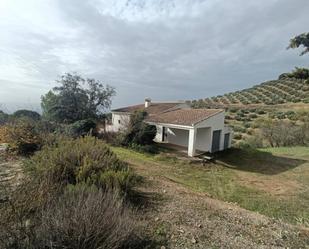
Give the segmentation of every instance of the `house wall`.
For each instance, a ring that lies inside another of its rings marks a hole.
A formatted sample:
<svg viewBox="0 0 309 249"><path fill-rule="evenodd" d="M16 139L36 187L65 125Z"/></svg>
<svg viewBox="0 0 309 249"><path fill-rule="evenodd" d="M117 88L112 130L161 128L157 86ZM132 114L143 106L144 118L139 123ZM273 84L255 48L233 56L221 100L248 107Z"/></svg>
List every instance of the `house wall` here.
<svg viewBox="0 0 309 249"><path fill-rule="evenodd" d="M167 142L173 144L182 146L186 147L188 146L189 136L189 131L187 130L171 128L168 128L167 131Z"/></svg>
<svg viewBox="0 0 309 249"><path fill-rule="evenodd" d="M211 136L212 136L211 132L211 128L209 127L205 128L199 128L195 131L197 132L196 137L196 149L202 151L210 151L211 149Z"/></svg>
<svg viewBox="0 0 309 249"><path fill-rule="evenodd" d="M197 128L210 127L210 136L209 141L206 146L207 148L206 152L207 151L211 151L213 131L217 130L221 130L220 145L220 150L223 150L224 146L224 141L225 127L224 123L225 115L224 111L220 113L215 115L201 122L196 125Z"/></svg>
<svg viewBox="0 0 309 249"><path fill-rule="evenodd" d="M157 132L155 137L154 140L156 142L162 142L162 137L163 133L162 135L163 130L163 126L157 125L156 126Z"/></svg>
<svg viewBox="0 0 309 249"><path fill-rule="evenodd" d="M114 132L118 132L119 130L126 129L130 121L130 114L124 113L112 113L112 128L111 128Z"/></svg>
<svg viewBox="0 0 309 249"><path fill-rule="evenodd" d="M228 147L229 149L232 145L232 141L233 137L233 134L234 136L232 128L228 126L225 126L224 129L224 134L230 133L228 134L230 134L229 138Z"/></svg>

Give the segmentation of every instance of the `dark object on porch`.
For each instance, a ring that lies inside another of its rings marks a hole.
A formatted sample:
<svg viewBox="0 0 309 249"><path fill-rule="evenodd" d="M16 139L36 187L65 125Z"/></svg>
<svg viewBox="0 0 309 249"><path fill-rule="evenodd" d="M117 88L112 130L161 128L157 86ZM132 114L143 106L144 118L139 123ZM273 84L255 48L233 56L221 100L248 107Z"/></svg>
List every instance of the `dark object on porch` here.
<svg viewBox="0 0 309 249"><path fill-rule="evenodd" d="M215 162L215 158L212 156L208 156L204 155L203 157L202 155L202 163L204 167L207 163L210 163Z"/></svg>
<svg viewBox="0 0 309 249"><path fill-rule="evenodd" d="M204 153L206 152L203 153L196 156L196 158L198 158L202 163L204 167L207 163L214 163L215 161L215 159L214 154L212 154L208 152Z"/></svg>

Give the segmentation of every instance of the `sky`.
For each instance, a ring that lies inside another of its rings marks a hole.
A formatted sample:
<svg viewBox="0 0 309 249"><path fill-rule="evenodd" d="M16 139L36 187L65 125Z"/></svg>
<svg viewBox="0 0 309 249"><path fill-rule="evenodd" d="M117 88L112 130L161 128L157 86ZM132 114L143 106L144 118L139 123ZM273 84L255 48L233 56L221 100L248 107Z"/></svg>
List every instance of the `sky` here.
<svg viewBox="0 0 309 249"><path fill-rule="evenodd" d="M76 72L85 77L97 79L116 88L117 95L113 99L113 108L144 102L144 97L151 97L154 101L173 100L188 100L204 98L246 88L267 80L276 79L280 73L291 71L295 66L309 66L309 56L299 56L300 50L286 50L290 39L296 35L308 31L309 17L309 0L303 0L184 0L0 0L0 108L10 111L23 108L39 109L41 96L55 86L57 78L66 72Z"/></svg>

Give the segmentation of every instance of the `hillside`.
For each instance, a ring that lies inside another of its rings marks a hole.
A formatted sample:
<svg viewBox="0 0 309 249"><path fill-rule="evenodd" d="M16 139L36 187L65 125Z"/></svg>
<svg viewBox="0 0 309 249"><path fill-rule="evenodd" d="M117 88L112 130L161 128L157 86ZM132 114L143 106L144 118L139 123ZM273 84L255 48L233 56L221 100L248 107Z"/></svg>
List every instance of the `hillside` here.
<svg viewBox="0 0 309 249"><path fill-rule="evenodd" d="M226 111L226 124L230 125L234 130L233 143L235 147L261 147L274 146L273 140L276 136L276 146L306 145L306 141L302 143L298 133L302 133L302 137L308 137L308 126L309 104L309 68L296 68L292 72L281 74L277 80L267 81L249 88L242 90L204 99L196 100L191 102L193 108L224 108ZM267 132L271 126L276 135L269 135ZM273 123L266 130L265 127L270 123ZM288 136L294 138L287 141ZM281 135L286 134L286 139Z"/></svg>
<svg viewBox="0 0 309 249"><path fill-rule="evenodd" d="M262 83L246 89L217 96L204 99L196 100L192 101L193 107L209 107L207 108L216 107L240 106L253 105L274 105L290 103L309 103L309 84L305 80L292 78L282 78L284 79L273 80Z"/></svg>

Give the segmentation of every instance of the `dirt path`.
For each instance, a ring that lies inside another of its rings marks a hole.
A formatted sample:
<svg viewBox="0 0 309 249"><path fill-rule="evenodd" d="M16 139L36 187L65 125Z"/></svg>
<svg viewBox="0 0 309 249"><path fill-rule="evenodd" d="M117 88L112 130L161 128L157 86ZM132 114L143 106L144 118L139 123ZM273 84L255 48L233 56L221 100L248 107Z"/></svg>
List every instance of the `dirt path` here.
<svg viewBox="0 0 309 249"><path fill-rule="evenodd" d="M192 249L199 248L304 248L309 248L309 230L283 223L256 213L243 209L236 205L213 199L204 194L194 192L182 185L172 181L167 177L157 174L160 166L160 172L164 165L153 162L147 164L130 161L130 163L135 170L146 178L145 184L140 190L150 196L154 197L156 196L158 200L156 204L148 206L145 210L145 221L148 225L148 229L156 236L166 242L166 248Z"/></svg>

